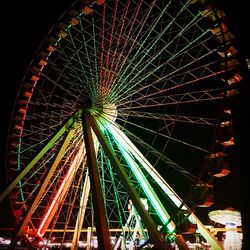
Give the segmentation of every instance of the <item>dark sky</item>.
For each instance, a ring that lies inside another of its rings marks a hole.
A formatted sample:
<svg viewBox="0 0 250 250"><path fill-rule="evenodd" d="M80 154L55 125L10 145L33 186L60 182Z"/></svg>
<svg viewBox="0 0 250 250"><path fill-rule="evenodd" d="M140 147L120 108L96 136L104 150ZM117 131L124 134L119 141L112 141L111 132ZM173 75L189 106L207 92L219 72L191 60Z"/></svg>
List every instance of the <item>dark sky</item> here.
<svg viewBox="0 0 250 250"><path fill-rule="evenodd" d="M0 93L1 107L0 136L1 136L0 175L1 189L4 184L4 171L5 147L9 121L14 102L18 89L29 63L41 41L45 36L52 25L69 5L75 1L69 0L50 0L18 1L16 0L3 4L1 0L0 10L1 8L1 29L0 33L1 47L1 89ZM250 225L246 211L250 211L249 206L246 202L247 188L250 192L248 185L250 181L250 175L247 168L250 166L247 156L250 152L248 144L250 140L248 129L250 126L248 122L250 113L249 98L248 92L250 87L247 87L242 99L237 102L236 108L237 112L235 126L239 147L238 151L240 160L240 165L237 174L240 180L239 184L242 191L241 195L245 224ZM237 41L242 57L250 56L250 9L248 0L232 1L225 0L219 2L228 16L232 31L237 37ZM246 229L250 234L249 226L245 225ZM225 184L230 186L230 183Z"/></svg>
<svg viewBox="0 0 250 250"><path fill-rule="evenodd" d="M7 139L8 128L11 115L15 100L18 90L27 68L41 42L44 38L54 23L67 8L71 5L74 0L48 0L26 1L16 1L1 1L0 7L1 11L0 17L2 26L0 38L1 44L1 85L2 89L0 91L1 116L0 125L0 144L1 148L0 153L0 190L2 190L5 185L5 150ZM12 225L11 214L7 198L3 203L0 204L0 227Z"/></svg>
<svg viewBox="0 0 250 250"><path fill-rule="evenodd" d="M18 90L27 68L41 42L45 37L49 30L65 9L69 7L74 0L66 0L62 1L56 0L20 1L14 0L0 5L1 11L1 17L2 29L0 38L2 51L1 56L1 82L2 90L0 91L1 113L1 149L5 149L6 139L10 117ZM1 150L1 171L3 167L4 153Z"/></svg>

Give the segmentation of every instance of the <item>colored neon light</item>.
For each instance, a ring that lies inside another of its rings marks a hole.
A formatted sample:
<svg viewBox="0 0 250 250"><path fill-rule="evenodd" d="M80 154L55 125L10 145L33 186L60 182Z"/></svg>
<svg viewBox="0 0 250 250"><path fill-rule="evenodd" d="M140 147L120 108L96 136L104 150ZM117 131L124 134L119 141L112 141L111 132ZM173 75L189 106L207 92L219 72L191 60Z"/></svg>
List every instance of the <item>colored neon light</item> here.
<svg viewBox="0 0 250 250"><path fill-rule="evenodd" d="M112 126L115 131L119 134L120 140L122 142L124 146L127 145L126 147L129 149L131 153L138 161L143 167L152 177L162 189L163 190L165 194L167 194L174 204L178 207L182 206L182 210L187 210L187 208L183 203L182 201L174 191L157 172L150 163L136 147L126 135L116 127ZM111 125L112 124L109 125L108 123L109 129Z"/></svg>
<svg viewBox="0 0 250 250"><path fill-rule="evenodd" d="M63 190L66 191L68 186L69 186L70 182L69 180L72 178L73 171L77 165L78 167L77 162L81 162L83 158L83 152L84 150L83 145L82 145L79 150L74 159L69 169L67 174L64 179L55 196L51 204L44 217L44 218L39 227L38 232L37 234L41 237L42 237L45 231L43 228L45 224L50 217L51 213Z"/></svg>
<svg viewBox="0 0 250 250"><path fill-rule="evenodd" d="M160 201L150 184L143 173L138 165L133 158L133 154L132 145L127 144L126 142L121 135L123 134L123 132L114 128L114 126L109 122L100 122L99 120L100 125L108 130L112 135L117 145L131 168L131 169L137 177L144 190L151 202L154 207L156 212L163 223L163 224L167 224L168 229L171 233L175 231L175 226L173 222L167 223L170 217L163 205Z"/></svg>

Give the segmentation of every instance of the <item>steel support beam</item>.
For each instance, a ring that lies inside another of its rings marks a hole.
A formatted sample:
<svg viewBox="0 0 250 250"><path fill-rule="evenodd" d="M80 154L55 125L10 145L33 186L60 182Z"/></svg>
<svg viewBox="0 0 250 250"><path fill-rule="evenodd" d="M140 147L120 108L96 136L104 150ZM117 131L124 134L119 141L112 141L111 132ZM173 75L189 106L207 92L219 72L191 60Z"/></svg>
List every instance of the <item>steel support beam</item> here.
<svg viewBox="0 0 250 250"><path fill-rule="evenodd" d="M158 230L155 224L149 214L144 207L138 194L124 169L119 160L109 145L107 140L103 134L97 122L90 113L86 112L85 116L86 118L86 123L90 124L103 148L110 160L114 169L119 177L124 187L128 193L134 205L142 219L148 231L150 239L155 246L155 249L163 250L168 248L165 240Z"/></svg>
<svg viewBox="0 0 250 250"><path fill-rule="evenodd" d="M33 159L19 174L8 186L1 194L0 197L0 202L8 195L17 184L32 168L41 158L51 147L60 137L66 130L70 128L75 121L76 117L80 116L79 115L79 112L76 112L69 120L68 119L64 125L57 131L55 135L54 134L45 146L42 149Z"/></svg>
<svg viewBox="0 0 250 250"><path fill-rule="evenodd" d="M21 222L18 226L14 233L14 236L8 248L9 249L14 249L16 245L18 238L18 237L22 236L24 229L27 225L29 222L32 215L36 209L41 199L54 172L63 155L63 154L67 147L74 134L75 130L76 129L71 129L65 139L48 173L45 179L41 185L38 192L35 197L32 204L28 209L25 214Z"/></svg>
<svg viewBox="0 0 250 250"><path fill-rule="evenodd" d="M109 124L106 126L109 131L113 130L117 132L122 139L123 142L127 144L130 149L131 154L142 164L144 168L154 179L173 203L176 207L176 209L180 208L185 211L190 211L190 209L186 204L185 205L181 199L163 178L159 174L136 147L135 146L130 140L123 132L118 130L117 127L116 127L111 124ZM190 218L197 223L198 229L202 235L211 245L214 249L222 249L222 246L202 223L197 217L194 213L190 213ZM185 241L181 240L180 236L178 236L179 238L177 241L178 244L183 244L183 246L179 245L178 246L181 250L181 248L185 249Z"/></svg>
<svg viewBox="0 0 250 250"><path fill-rule="evenodd" d="M93 131L90 126L90 117L85 110L82 115L82 120L86 150L87 160L88 167L93 201L94 212L96 227L98 238L98 244L101 249L106 250L111 250L110 238L108 224L106 214L106 210L104 204L104 199L102 194L102 190L101 183L96 160L96 152L94 144L93 135Z"/></svg>
<svg viewBox="0 0 250 250"><path fill-rule="evenodd" d="M80 207L78 213L77 219L74 232L72 243L71 250L77 250L78 248L78 241L79 241L83 223L84 219L84 217L88 200L90 191L90 181L88 173L88 170L86 174L86 175L82 192L81 197L80 203Z"/></svg>

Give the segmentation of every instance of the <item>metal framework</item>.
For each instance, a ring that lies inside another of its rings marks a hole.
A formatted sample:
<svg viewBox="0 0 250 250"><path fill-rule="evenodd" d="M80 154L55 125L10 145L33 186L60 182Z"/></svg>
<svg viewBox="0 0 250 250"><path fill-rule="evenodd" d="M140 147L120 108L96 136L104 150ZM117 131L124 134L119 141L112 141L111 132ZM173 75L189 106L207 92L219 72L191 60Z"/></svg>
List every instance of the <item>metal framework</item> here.
<svg viewBox="0 0 250 250"><path fill-rule="evenodd" d="M144 244L151 244L158 249L168 249L170 243L176 243L180 249L188 249L180 229L184 221L197 225L197 232L215 249L224 249L198 218L189 192L190 186L205 183L207 176L203 179L205 160L213 148L215 131L224 119L221 115L224 108L224 95L227 85L222 77L231 70L235 70L234 63L228 68L224 67L235 54L218 53L218 47L224 46L226 33L221 18L221 12L209 4L198 1L175 0L165 1L128 0L103 1L97 0L85 5L75 3L75 8L65 14L56 24L40 47L36 56L31 63L20 89L10 127L10 139L8 147L8 186L0 196L0 203L9 197L17 225L9 248L13 249L21 237L26 237L35 248L49 239L51 244L77 249L80 245L89 248L95 244L95 238L104 249L116 249L120 246L131 249L135 246L136 232L143 238ZM128 211L128 205L132 201L134 212ZM148 202L147 210L143 201Z"/></svg>

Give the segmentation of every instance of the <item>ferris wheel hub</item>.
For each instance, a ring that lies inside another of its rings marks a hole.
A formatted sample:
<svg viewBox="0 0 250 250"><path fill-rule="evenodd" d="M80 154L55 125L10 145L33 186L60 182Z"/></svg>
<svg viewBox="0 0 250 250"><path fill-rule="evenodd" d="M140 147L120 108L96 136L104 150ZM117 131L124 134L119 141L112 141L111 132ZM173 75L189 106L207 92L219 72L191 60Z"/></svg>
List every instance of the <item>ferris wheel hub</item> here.
<svg viewBox="0 0 250 250"><path fill-rule="evenodd" d="M116 105L112 103L107 103L109 104L104 104L103 107L102 116L108 121L112 123L115 122L115 121L117 117L117 107Z"/></svg>
<svg viewBox="0 0 250 250"><path fill-rule="evenodd" d="M90 109L93 105L91 98L86 96L87 97L84 97L83 101L83 105L84 109Z"/></svg>

